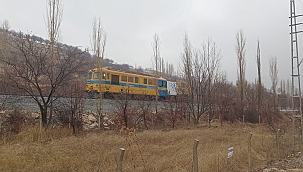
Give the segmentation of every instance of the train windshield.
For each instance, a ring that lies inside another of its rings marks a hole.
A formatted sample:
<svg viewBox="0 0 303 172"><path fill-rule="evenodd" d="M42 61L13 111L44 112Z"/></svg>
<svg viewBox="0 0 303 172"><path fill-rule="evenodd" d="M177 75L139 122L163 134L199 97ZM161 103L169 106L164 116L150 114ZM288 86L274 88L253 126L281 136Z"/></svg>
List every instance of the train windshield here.
<svg viewBox="0 0 303 172"><path fill-rule="evenodd" d="M99 73L98 72L94 72L94 79L98 79L99 77Z"/></svg>
<svg viewBox="0 0 303 172"><path fill-rule="evenodd" d="M163 87L166 88L167 88L167 81L163 81Z"/></svg>
<svg viewBox="0 0 303 172"><path fill-rule="evenodd" d="M158 82L158 86L161 87L167 88L167 81L165 81L159 80Z"/></svg>
<svg viewBox="0 0 303 172"><path fill-rule="evenodd" d="M92 72L89 72L88 75L87 79L88 77L88 79L92 79Z"/></svg>

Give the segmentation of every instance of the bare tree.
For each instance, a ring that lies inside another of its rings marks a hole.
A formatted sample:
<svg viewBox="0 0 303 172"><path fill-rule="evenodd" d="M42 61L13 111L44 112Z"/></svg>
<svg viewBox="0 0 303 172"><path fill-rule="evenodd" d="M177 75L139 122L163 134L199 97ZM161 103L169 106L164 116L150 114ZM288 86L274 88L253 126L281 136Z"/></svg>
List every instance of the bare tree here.
<svg viewBox="0 0 303 172"><path fill-rule="evenodd" d="M54 56L55 50L54 50L56 42L58 42L60 35L60 27L62 20L62 16L63 8L62 10L61 0L47 0L47 30L49 35L51 51L52 55L50 56Z"/></svg>
<svg viewBox="0 0 303 172"><path fill-rule="evenodd" d="M56 62L56 58L59 58L57 57L59 56L55 57L55 53L60 51L56 48L60 48L57 46L56 45L59 39L59 31L62 19L62 15L61 0L47 0L48 5L47 12L47 26L50 42L49 46L50 50L51 57L51 64L50 77L51 83L54 79L53 69L52 67ZM53 94L51 94L50 97L50 114L49 121L51 121L53 114Z"/></svg>
<svg viewBox="0 0 303 172"><path fill-rule="evenodd" d="M62 99L58 99L54 105L54 110L57 115L57 119L64 125L69 125L67 126L72 127L73 133L75 136L81 131L82 127L82 115L84 111L85 96L80 83L76 82L73 82L75 83L69 85L69 87L65 90L66 96L65 94L66 97Z"/></svg>
<svg viewBox="0 0 303 172"><path fill-rule="evenodd" d="M100 128L101 121L102 115L102 94L103 96L102 89L102 79L103 75L102 70L102 64L103 62L105 49L107 37L106 34L101 26L101 21L99 18L98 23L95 18L93 22L93 29L92 42L93 52L96 59L97 68L99 84L99 104L97 104L97 109L99 120L99 130Z"/></svg>
<svg viewBox="0 0 303 172"><path fill-rule="evenodd" d="M9 23L6 19L2 24L2 28L0 30L0 54L2 57L9 56L10 51L9 50L9 27L10 29ZM3 72L3 69L0 70Z"/></svg>
<svg viewBox="0 0 303 172"><path fill-rule="evenodd" d="M194 74L193 67L193 52L192 47L187 34L185 34L183 45L184 51L181 55L181 59L183 64L182 71L184 74L184 78L186 85L187 83L188 91L187 101L189 108L187 115L187 120L190 121L191 119L191 113L193 116L197 116L195 115L194 100L195 96L194 92L192 88L194 87L194 81L193 72Z"/></svg>
<svg viewBox="0 0 303 172"><path fill-rule="evenodd" d="M156 115L158 111L158 81L159 73L158 75L159 69L160 64L161 66L160 59L161 61L160 52L160 42L158 34L155 33L154 38L152 45L153 49L153 54L154 58L153 60L155 68L154 70L155 72L155 84L156 92L155 101L156 99L155 105Z"/></svg>
<svg viewBox="0 0 303 172"><path fill-rule="evenodd" d="M165 74L165 64L163 56L161 59L161 73L160 77L163 77Z"/></svg>
<svg viewBox="0 0 303 172"><path fill-rule="evenodd" d="M165 68L164 73L165 75L162 76L168 80L173 80L175 76L173 76L175 71L174 72L174 68L173 64L172 64L167 61L166 62L165 66L164 70Z"/></svg>
<svg viewBox="0 0 303 172"><path fill-rule="evenodd" d="M120 93L115 95L114 98L113 103L111 103L117 116L118 122L119 124L120 122L121 127L123 127L127 128L132 126L132 121L129 119L131 118L130 114L134 113L133 102L131 98L131 94L130 91L131 91L129 87L125 87Z"/></svg>
<svg viewBox="0 0 303 172"><path fill-rule="evenodd" d="M242 30L240 30L236 35L236 44L235 48L237 56L238 68L237 75L238 73L237 84L240 99L240 103L238 103L239 109L239 118L243 116L244 114L244 108L246 101L246 96L245 98L246 91L247 81L246 83L245 72L246 65L245 56L245 51L246 40L244 36L244 34Z"/></svg>
<svg viewBox="0 0 303 172"><path fill-rule="evenodd" d="M234 119L235 121L235 114L232 113L232 104L236 97L236 89L234 85L233 87L233 84L228 82L226 73L222 73L222 75L221 73L217 82L216 83L217 90L215 95L214 93L216 99L215 104L216 102L218 113L218 118L221 126L223 125L223 121L226 120L230 120L232 123Z"/></svg>
<svg viewBox="0 0 303 172"><path fill-rule="evenodd" d="M11 81L8 84L12 87L23 91L28 95L35 100L40 109L42 122L45 127L48 124L47 119L49 109L52 105L54 95L65 85L66 85L81 72L86 63L85 59L82 55L83 52L77 48L70 47L68 48L63 48L61 43L56 42L56 38L58 38L58 33L60 24L58 22L54 22L54 19L59 16L59 5L59 1L54 0L52 1L48 1L50 13L49 14L49 22L51 41L47 44L41 44L31 39L33 35L25 35L21 33L19 35L10 37L10 49L12 55L6 58L2 58L0 59L6 66L4 75ZM52 115L50 112L49 117L49 122Z"/></svg>
<svg viewBox="0 0 303 172"><path fill-rule="evenodd" d="M257 88L258 86L257 90L258 88L257 92L258 94L257 93L258 97L258 110L259 114L260 114L262 110L261 111L262 99L262 89L261 74L261 62L260 47L259 41L258 39L257 46L257 62L258 78L258 83L256 84L258 84Z"/></svg>
<svg viewBox="0 0 303 172"><path fill-rule="evenodd" d="M176 127L176 124L178 120L182 119L182 112L184 109L184 102L181 101L181 97L179 96L175 96L177 97L172 97L168 98L168 99L164 105L163 111L164 109L164 115L166 118L168 122L170 122L173 129ZM177 92L177 87L176 90Z"/></svg>
<svg viewBox="0 0 303 172"><path fill-rule="evenodd" d="M275 57L271 57L269 60L269 72L272 84L271 91L272 89L273 97L273 104L275 108L277 104L277 91L278 77L277 60L277 58Z"/></svg>
<svg viewBox="0 0 303 172"><path fill-rule="evenodd" d="M185 78L185 82L188 88L188 95L187 97L188 107L192 116L194 120L194 124L198 124L200 118L203 114L208 113L209 121L210 121L213 110L214 104L214 96L212 95L215 91L214 83L215 83L218 76L218 71L220 67L220 59L221 55L215 43L214 44L210 38L204 43L202 45L202 50L192 51L190 43L188 39L187 35L185 35L184 46L184 52L181 57L183 62L183 70Z"/></svg>
<svg viewBox="0 0 303 172"><path fill-rule="evenodd" d="M278 97L278 103L279 107L286 109L287 109L288 106L289 108L288 100L289 98L287 94L286 88L286 84L285 80L281 80L280 83L280 87L278 91L279 92Z"/></svg>
<svg viewBox="0 0 303 172"><path fill-rule="evenodd" d="M236 48L238 67L238 79L237 81L239 89L240 96L240 100L243 102L245 99L245 92L246 84L245 73L246 67L245 54L246 49L245 51L246 40L244 36L244 34L242 30L240 30L236 35Z"/></svg>
<svg viewBox="0 0 303 172"><path fill-rule="evenodd" d="M79 84L75 83L77 84L71 85L70 98L70 112L71 110L70 117L70 123L72 127L74 135L77 135L81 129L82 125L81 123L82 121L82 115L84 111L84 103L85 101L83 92L81 92L81 87L80 89Z"/></svg>
<svg viewBox="0 0 303 172"><path fill-rule="evenodd" d="M45 126L47 123L47 119L48 109L50 106L52 99L51 97L62 87L74 78L78 76L74 75L84 68L86 62L82 54L82 52L75 48L67 49L57 49L61 50L55 54L59 56L54 64L48 55L50 55L47 46L35 43L31 40L29 35L24 38L21 34L20 37L13 38L11 47L13 54L8 60L4 59L0 60L7 65L5 72L5 76L7 76L11 82L7 84L14 87L24 91L24 92L35 100L39 107L41 112L42 122Z"/></svg>
<svg viewBox="0 0 303 172"><path fill-rule="evenodd" d="M2 24L2 28L0 30L0 55L2 59L8 58L11 54L9 43L10 39L9 38L9 27L10 29L9 23L6 19ZM2 77L0 79L1 80L0 85L0 90L1 94L12 94L16 93L16 91L11 89L12 88L7 87L7 81L4 81L8 78L3 75L3 72L4 74L6 64L2 63L0 63L0 72Z"/></svg>
<svg viewBox="0 0 303 172"><path fill-rule="evenodd" d="M250 82L252 83L247 83L246 90L246 95L245 112L245 116L246 114L245 121L256 123L258 122L258 94L255 93L258 93L258 86L259 86L257 82Z"/></svg>
<svg viewBox="0 0 303 172"><path fill-rule="evenodd" d="M135 108L136 109L136 114L138 114L138 118L135 120L135 124L136 128L137 128L140 122L143 121L144 126L147 131L149 128L148 123L150 120L151 116L150 116L151 114L152 102L147 100L148 99L143 98L138 101L137 102L136 100L137 104Z"/></svg>

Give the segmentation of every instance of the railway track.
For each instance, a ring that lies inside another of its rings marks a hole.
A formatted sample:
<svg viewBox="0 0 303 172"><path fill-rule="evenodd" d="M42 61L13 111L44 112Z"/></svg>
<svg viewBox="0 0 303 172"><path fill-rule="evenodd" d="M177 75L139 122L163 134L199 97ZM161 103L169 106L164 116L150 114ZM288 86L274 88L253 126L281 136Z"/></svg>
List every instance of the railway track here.
<svg viewBox="0 0 303 172"><path fill-rule="evenodd" d="M27 96L4 95L3 95L0 95L0 108L5 109L11 109L9 110L15 109L33 111L39 111L39 108L37 104L31 97ZM84 110L87 111L92 111L96 110L97 104L99 103L99 99L85 99L84 102ZM117 102L118 104L117 100L109 99L103 99L102 101L103 111L111 111L115 109ZM57 101L69 103L69 99L67 98L60 98L54 101L56 102ZM165 102L159 102L158 107L159 108L163 107L165 104ZM131 100L132 103L137 104L139 100ZM154 102L150 102L152 103L152 107L154 108Z"/></svg>

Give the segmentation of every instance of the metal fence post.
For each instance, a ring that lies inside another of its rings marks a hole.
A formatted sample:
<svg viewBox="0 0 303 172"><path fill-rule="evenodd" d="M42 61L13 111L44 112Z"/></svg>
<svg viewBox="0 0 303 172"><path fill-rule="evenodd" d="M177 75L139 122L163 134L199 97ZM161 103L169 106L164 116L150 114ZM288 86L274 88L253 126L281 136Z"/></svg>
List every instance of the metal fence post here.
<svg viewBox="0 0 303 172"><path fill-rule="evenodd" d="M251 161L251 143L252 135L253 135L250 131L248 141L248 162L249 168L248 166L248 171L251 171L252 164Z"/></svg>
<svg viewBox="0 0 303 172"><path fill-rule="evenodd" d="M198 158L197 149L199 141L200 140L195 139L194 145L193 148L193 172L198 172Z"/></svg>
<svg viewBox="0 0 303 172"><path fill-rule="evenodd" d="M261 122L261 118L259 114L259 125Z"/></svg>
<svg viewBox="0 0 303 172"><path fill-rule="evenodd" d="M280 146L280 129L278 129L277 132L277 143L278 149L278 153L279 161L281 157Z"/></svg>
<svg viewBox="0 0 303 172"><path fill-rule="evenodd" d="M117 163L117 172L122 172L122 168L123 160L125 149L124 148L120 148L120 153Z"/></svg>

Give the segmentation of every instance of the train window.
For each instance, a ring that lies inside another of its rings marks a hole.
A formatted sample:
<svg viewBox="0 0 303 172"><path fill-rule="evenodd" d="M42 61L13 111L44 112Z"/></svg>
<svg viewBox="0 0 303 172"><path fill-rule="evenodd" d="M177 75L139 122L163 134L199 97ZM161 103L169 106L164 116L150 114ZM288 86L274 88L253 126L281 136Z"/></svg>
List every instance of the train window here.
<svg viewBox="0 0 303 172"><path fill-rule="evenodd" d="M111 84L114 85L119 85L119 75L111 75Z"/></svg>
<svg viewBox="0 0 303 172"><path fill-rule="evenodd" d="M106 73L107 77L108 80L110 78L110 74L108 73Z"/></svg>
<svg viewBox="0 0 303 172"><path fill-rule="evenodd" d="M88 75L88 79L92 79L92 72L89 72Z"/></svg>
<svg viewBox="0 0 303 172"><path fill-rule="evenodd" d="M135 83L139 83L139 78L137 77L135 77Z"/></svg>
<svg viewBox="0 0 303 172"><path fill-rule="evenodd" d="M167 81L163 81L163 87L166 88L167 88Z"/></svg>
<svg viewBox="0 0 303 172"><path fill-rule="evenodd" d="M94 76L93 78L95 79L98 79L99 76L97 71L96 73L95 71Z"/></svg>
<svg viewBox="0 0 303 172"><path fill-rule="evenodd" d="M124 76L122 75L121 81L123 81L127 82L127 76Z"/></svg>
<svg viewBox="0 0 303 172"><path fill-rule="evenodd" d="M134 82L133 79L133 77L129 76L128 78L128 82Z"/></svg>
<svg viewBox="0 0 303 172"><path fill-rule="evenodd" d="M153 79L148 79L148 83L149 85L153 85L154 83L153 84Z"/></svg>
<svg viewBox="0 0 303 172"><path fill-rule="evenodd" d="M144 78L144 84L147 84L147 80L148 79Z"/></svg>
<svg viewBox="0 0 303 172"><path fill-rule="evenodd" d="M102 79L105 79L106 77L106 73L104 72L102 72Z"/></svg>
<svg viewBox="0 0 303 172"><path fill-rule="evenodd" d="M163 81L162 80L158 80L158 86L161 87L163 86Z"/></svg>

